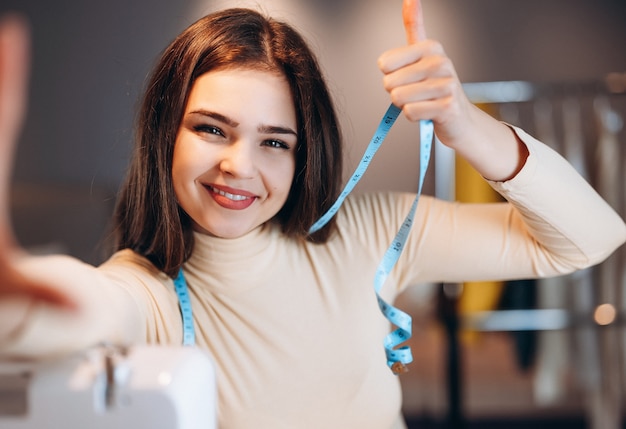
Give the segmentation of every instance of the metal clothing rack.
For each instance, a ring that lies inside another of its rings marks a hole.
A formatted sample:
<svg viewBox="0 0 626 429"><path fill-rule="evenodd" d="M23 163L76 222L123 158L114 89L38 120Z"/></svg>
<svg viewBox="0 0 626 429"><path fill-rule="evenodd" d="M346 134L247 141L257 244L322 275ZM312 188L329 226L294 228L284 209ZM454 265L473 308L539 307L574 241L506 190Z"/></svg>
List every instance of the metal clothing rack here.
<svg viewBox="0 0 626 429"><path fill-rule="evenodd" d="M622 248L606 262L586 272L586 283L577 278L572 280L593 301L593 307L588 301L586 306L574 308L535 308L494 311L459 315L457 309L460 285L442 285L439 296L439 314L446 331L448 350L447 356L448 426L454 428L464 428L462 358L459 337L460 331L467 330L483 332L532 332L565 331L578 333L580 339L587 342L585 353L593 357L587 364L592 376L586 374L585 392L587 420L591 429L617 429L622 427L626 405L626 252ZM532 110L534 105L540 102L556 104L572 98L584 99L596 108L595 99L600 98L606 99L602 107L621 117L620 130L613 130L620 144L615 155L620 157L618 171L626 171L626 150L625 133L621 132L626 116L626 87L626 73L611 73L600 79L587 81L550 83L514 81L467 83L463 87L470 100L477 104L488 104L504 108L514 106L518 109ZM626 218L626 172L616 182L608 184L601 178L603 165L594 165L588 179L594 187L612 188L605 197L622 216ZM444 147L436 145L436 196L451 200L454 166L454 159ZM585 160L589 165L589 155L597 156L597 147L592 151L586 146ZM597 117L592 117L597 120L592 123L578 124L588 128L601 127ZM509 122L528 130L528 124ZM619 100L620 107L610 106ZM564 148L555 147L562 155ZM521 115L512 119L520 120Z"/></svg>
<svg viewBox="0 0 626 429"><path fill-rule="evenodd" d="M541 97L552 97L556 95L596 95L600 94L619 95L626 95L626 72L616 72L607 74L603 79L580 81L558 82L503 81L483 82L472 82L463 84L463 89L472 103L493 103L497 104L533 101Z"/></svg>

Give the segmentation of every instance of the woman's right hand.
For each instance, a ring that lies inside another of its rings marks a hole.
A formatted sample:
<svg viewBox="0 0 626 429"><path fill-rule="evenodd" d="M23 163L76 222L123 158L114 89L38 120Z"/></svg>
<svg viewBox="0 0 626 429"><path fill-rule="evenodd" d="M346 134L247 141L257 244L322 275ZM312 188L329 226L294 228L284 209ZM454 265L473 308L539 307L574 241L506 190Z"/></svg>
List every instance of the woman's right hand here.
<svg viewBox="0 0 626 429"><path fill-rule="evenodd" d="M23 19L15 15L8 15L0 19L0 301L14 297L30 299L34 302L43 302L58 306L72 308L74 305L71 298L49 286L30 280L17 269L17 261L25 254L14 238L10 218L10 191L11 173L14 154L26 109L29 58L29 37L27 24Z"/></svg>
<svg viewBox="0 0 626 429"><path fill-rule="evenodd" d="M382 84L390 95L392 103L401 108L405 117L410 121L433 120L435 134L440 142L454 150L465 159L485 178L494 181L506 181L515 176L525 164L528 154L527 148L517 137L510 127L492 117L471 103L464 91L453 63L439 42L426 39L420 0L403 0L403 18L408 44L386 51L379 57L378 64L384 75Z"/></svg>

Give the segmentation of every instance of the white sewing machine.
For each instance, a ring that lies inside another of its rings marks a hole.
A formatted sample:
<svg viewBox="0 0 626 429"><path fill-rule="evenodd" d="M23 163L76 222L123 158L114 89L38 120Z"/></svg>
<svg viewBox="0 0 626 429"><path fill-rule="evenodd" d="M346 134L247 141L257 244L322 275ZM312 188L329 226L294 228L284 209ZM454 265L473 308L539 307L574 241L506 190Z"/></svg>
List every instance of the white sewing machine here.
<svg viewBox="0 0 626 429"><path fill-rule="evenodd" d="M216 385L214 368L209 357L197 348L185 347L137 346L128 349L110 346L100 346L60 361L35 364L7 363L0 362L0 429L37 429L48 428L79 429L129 428L136 429L213 429L217 428L216 415Z"/></svg>

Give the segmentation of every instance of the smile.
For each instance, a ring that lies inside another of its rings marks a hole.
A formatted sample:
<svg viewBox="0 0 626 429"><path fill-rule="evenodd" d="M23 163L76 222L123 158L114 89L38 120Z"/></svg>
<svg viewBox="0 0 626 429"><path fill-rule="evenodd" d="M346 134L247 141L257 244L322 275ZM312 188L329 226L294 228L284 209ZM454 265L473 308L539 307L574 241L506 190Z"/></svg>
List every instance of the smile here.
<svg viewBox="0 0 626 429"><path fill-rule="evenodd" d="M228 188L232 192L229 192L216 186L208 185L207 188L214 201L221 207L231 210L243 210L249 208L256 200L258 197L246 191L237 192L237 190Z"/></svg>
<svg viewBox="0 0 626 429"><path fill-rule="evenodd" d="M253 198L252 197L241 195L240 195L229 193L211 186L210 188L212 192L227 198L234 201L241 201L249 199Z"/></svg>

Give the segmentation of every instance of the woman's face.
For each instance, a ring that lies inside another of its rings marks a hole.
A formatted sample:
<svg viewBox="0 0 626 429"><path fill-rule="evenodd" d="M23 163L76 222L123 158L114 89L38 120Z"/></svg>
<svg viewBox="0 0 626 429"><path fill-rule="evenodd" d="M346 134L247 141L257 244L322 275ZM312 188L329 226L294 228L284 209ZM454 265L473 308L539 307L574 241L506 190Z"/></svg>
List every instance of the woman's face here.
<svg viewBox="0 0 626 429"><path fill-rule="evenodd" d="M288 83L279 74L247 69L233 69L209 72L199 77L192 87L177 136L174 149L172 175L174 190L179 204L192 219L196 230L222 238L234 238L242 236L275 216L285 203L294 177L297 140L297 125L294 105Z"/></svg>

